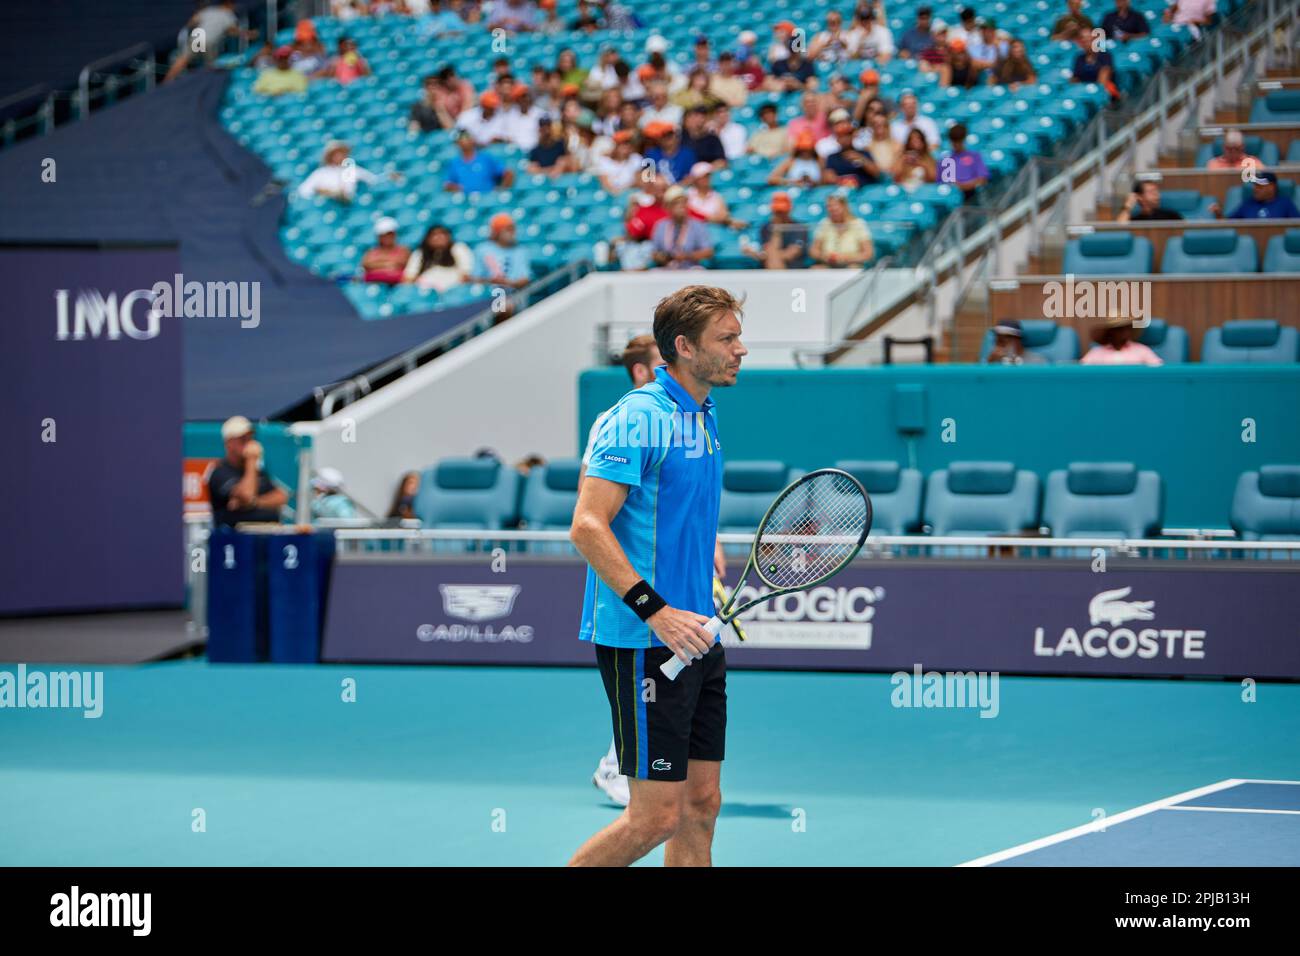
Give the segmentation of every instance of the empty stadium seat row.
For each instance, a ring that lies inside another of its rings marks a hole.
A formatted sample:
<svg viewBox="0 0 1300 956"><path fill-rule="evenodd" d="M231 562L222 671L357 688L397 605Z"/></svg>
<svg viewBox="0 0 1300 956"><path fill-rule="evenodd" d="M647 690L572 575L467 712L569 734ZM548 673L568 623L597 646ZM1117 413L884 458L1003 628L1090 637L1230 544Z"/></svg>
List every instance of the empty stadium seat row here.
<svg viewBox="0 0 1300 956"><path fill-rule="evenodd" d="M1224 273L1229 275L1260 272L1261 261L1255 239L1232 228L1191 230L1182 234L1170 236L1166 243L1159 271L1164 274ZM1062 271L1080 276L1137 275L1154 273L1154 250L1150 240L1127 231L1100 231L1067 240ZM1300 229L1289 229L1285 234L1272 236L1266 245L1262 272L1300 272Z"/></svg>

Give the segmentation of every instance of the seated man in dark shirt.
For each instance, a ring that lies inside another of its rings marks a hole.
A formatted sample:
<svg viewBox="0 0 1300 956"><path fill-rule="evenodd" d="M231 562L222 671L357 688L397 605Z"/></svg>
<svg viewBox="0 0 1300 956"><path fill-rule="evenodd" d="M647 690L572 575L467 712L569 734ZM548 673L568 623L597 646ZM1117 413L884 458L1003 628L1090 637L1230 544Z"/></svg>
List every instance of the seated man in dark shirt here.
<svg viewBox="0 0 1300 956"><path fill-rule="evenodd" d="M776 92L783 91L790 92L804 89L809 79L816 76L814 64L800 51L792 50L786 58L776 61L772 66L765 84L770 91Z"/></svg>
<svg viewBox="0 0 1300 956"><path fill-rule="evenodd" d="M221 432L227 456L213 469L208 482L214 527L232 526L239 522L279 522L279 510L287 501L287 492L276 487L260 464L263 448L255 439L251 423L244 416L235 416L224 422Z"/></svg>
<svg viewBox="0 0 1300 956"><path fill-rule="evenodd" d="M850 188L877 183L880 179L880 170L868 151L855 148L853 142L855 131L852 120L841 120L835 124L832 131L838 144L837 151L828 155L825 160L826 167L835 175L839 184Z"/></svg>
<svg viewBox="0 0 1300 956"><path fill-rule="evenodd" d="M727 165L725 149L718 136L707 129L708 107L696 106L686 110L682 120L683 138L683 145L695 155L695 162L706 162L717 168Z"/></svg>
<svg viewBox="0 0 1300 956"><path fill-rule="evenodd" d="M1116 9L1106 14L1103 18L1101 26L1108 39L1120 42L1126 42L1133 37L1149 35L1150 30L1146 17L1131 7L1131 0L1116 0Z"/></svg>
<svg viewBox="0 0 1300 956"><path fill-rule="evenodd" d="M422 98L411 106L408 128L410 132L429 132L454 126L454 119L445 112L440 100L440 88L437 74L430 74L423 79Z"/></svg>
<svg viewBox="0 0 1300 956"><path fill-rule="evenodd" d="M570 162L566 143L556 134L556 126L549 117L543 117L539 122L539 141L527 155L527 171L533 174L558 175L571 171L574 164Z"/></svg>
<svg viewBox="0 0 1300 956"><path fill-rule="evenodd" d="M1185 217L1175 211L1160 206L1160 190L1157 182L1146 180L1139 180L1134 183L1133 189L1126 201L1123 209L1116 218L1117 222L1160 220L1181 220Z"/></svg>
<svg viewBox="0 0 1300 956"><path fill-rule="evenodd" d="M760 246L753 245L752 241L742 236L741 246L743 254L762 263L764 268L773 269L805 268L807 264L808 232L807 226L795 222L791 217L792 199L788 193L782 191L772 194L769 201L772 216L760 229Z"/></svg>

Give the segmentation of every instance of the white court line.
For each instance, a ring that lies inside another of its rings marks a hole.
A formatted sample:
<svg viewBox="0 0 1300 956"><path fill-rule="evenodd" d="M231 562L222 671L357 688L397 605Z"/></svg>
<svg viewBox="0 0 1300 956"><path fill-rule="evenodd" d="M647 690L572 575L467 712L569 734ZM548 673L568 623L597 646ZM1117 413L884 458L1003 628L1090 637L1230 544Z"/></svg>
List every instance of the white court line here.
<svg viewBox="0 0 1300 956"><path fill-rule="evenodd" d="M1201 806L1171 806L1162 809L1173 811L1191 811L1214 812L1295 815L1300 815L1300 810L1247 808L1236 808Z"/></svg>
<svg viewBox="0 0 1300 956"><path fill-rule="evenodd" d="M986 866L1107 828L1170 806L1236 786L1246 781L1232 778L1156 801L1107 817L1103 817L1083 825L972 860L958 865L962 867L981 867Z"/></svg>
<svg viewBox="0 0 1300 956"><path fill-rule="evenodd" d="M1286 780L1278 780L1256 779L1243 778L1237 781L1238 783L1249 784L1284 785L1300 786L1300 781Z"/></svg>

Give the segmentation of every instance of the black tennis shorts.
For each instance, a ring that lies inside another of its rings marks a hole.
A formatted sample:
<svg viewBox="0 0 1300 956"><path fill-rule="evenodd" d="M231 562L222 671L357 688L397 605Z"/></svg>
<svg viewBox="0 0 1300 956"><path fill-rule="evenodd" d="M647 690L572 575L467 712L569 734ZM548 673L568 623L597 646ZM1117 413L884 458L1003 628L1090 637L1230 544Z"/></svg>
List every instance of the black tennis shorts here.
<svg viewBox="0 0 1300 956"><path fill-rule="evenodd" d="M667 647L623 648L596 645L597 660L610 705L620 773L639 779L685 781L688 759L719 761L724 760L726 720L726 664L723 646L716 642L706 656L693 662L672 681L662 674L660 666L674 655Z"/></svg>

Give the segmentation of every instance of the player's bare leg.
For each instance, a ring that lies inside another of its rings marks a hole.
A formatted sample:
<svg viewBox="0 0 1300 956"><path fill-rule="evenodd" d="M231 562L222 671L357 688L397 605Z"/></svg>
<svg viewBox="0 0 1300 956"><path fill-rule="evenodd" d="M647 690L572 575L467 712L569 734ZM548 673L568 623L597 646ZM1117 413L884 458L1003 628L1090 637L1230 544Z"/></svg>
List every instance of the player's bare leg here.
<svg viewBox="0 0 1300 956"><path fill-rule="evenodd" d="M617 819L587 840L569 861L569 866L628 866L674 836L681 820L687 783L678 781L658 781L629 779L630 804Z"/></svg>
<svg viewBox="0 0 1300 956"><path fill-rule="evenodd" d="M680 825L665 847L665 866L711 866L711 847L716 819L721 805L720 778L721 762L691 759L688 763L688 775Z"/></svg>

